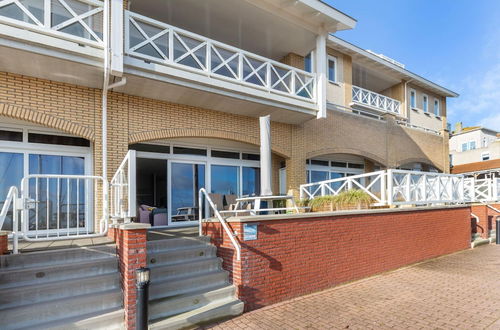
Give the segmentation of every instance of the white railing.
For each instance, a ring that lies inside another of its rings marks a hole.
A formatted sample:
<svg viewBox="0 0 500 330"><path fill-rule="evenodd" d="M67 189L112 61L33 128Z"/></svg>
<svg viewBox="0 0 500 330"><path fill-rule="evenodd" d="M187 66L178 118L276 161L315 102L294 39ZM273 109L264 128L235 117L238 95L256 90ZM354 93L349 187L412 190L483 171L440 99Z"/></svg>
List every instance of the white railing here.
<svg viewBox="0 0 500 330"><path fill-rule="evenodd" d="M386 190L385 171L378 171L369 173L328 180L300 185L300 199L311 199L318 196L337 195L342 192L354 189L362 190L372 197L375 205L385 205L386 201Z"/></svg>
<svg viewBox="0 0 500 330"><path fill-rule="evenodd" d="M36 1L10 0L0 0L0 23L38 32L45 34L91 46L103 47L103 2L96 0L40 0Z"/></svg>
<svg viewBox="0 0 500 330"><path fill-rule="evenodd" d="M203 212L203 197L207 201L215 216L221 224L224 230L228 236L230 240L236 251L237 260L241 260L241 250L240 246L235 237L235 234L232 232L224 218L222 217L217 208L213 202L204 188L199 189L198 201L199 217L199 235L203 236L202 226Z"/></svg>
<svg viewBox="0 0 500 330"><path fill-rule="evenodd" d="M52 175L36 174L24 177L21 182L22 189L21 194L23 202L21 228L23 238L28 241L38 241L96 237L106 235L108 227L108 218L104 213L98 227L94 229L94 222L96 206L96 190L104 184L104 190L108 189L107 183L101 176L73 175Z"/></svg>
<svg viewBox="0 0 500 330"><path fill-rule="evenodd" d="M481 179L467 178L462 175L392 169L368 173L300 185L300 198L311 199L319 196L336 195L344 191L355 189L362 190L372 197L374 205L410 205L488 202L500 201L500 193L498 189L499 179L495 178Z"/></svg>
<svg viewBox="0 0 500 330"><path fill-rule="evenodd" d="M442 134L438 131L427 128L420 126L414 125L402 120L398 120L395 122L399 125L414 129L419 130L420 130L434 134L439 135L441 135Z"/></svg>
<svg viewBox="0 0 500 330"><path fill-rule="evenodd" d="M136 196L136 150L129 150L113 177L110 183L110 216L113 218L120 218L128 221L132 218L136 217L137 213Z"/></svg>
<svg viewBox="0 0 500 330"><path fill-rule="evenodd" d="M388 205L405 205L412 204L416 205L423 204L452 203L464 203L463 182L464 176L458 175L439 173L389 169L391 170L387 170Z"/></svg>
<svg viewBox="0 0 500 330"><path fill-rule="evenodd" d="M316 75L260 56L205 37L132 12L126 11L125 42L125 53L135 57L181 69L203 74L213 78L234 82L249 87L261 89L268 92L289 96L315 103L316 91Z"/></svg>
<svg viewBox="0 0 500 330"><path fill-rule="evenodd" d="M398 114L400 114L400 101L391 98L354 85L352 87L352 100L353 102L370 108L379 111L388 112Z"/></svg>

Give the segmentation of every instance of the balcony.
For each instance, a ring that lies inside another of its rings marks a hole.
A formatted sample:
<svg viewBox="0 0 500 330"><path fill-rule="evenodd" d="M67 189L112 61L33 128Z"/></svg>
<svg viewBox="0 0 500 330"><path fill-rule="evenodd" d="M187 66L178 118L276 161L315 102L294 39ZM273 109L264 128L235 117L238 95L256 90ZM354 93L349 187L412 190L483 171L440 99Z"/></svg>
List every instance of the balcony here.
<svg viewBox="0 0 500 330"><path fill-rule="evenodd" d="M400 101L396 100L360 87L352 85L352 100L353 104L359 105L368 108L381 112L394 113L392 114L401 115L401 106Z"/></svg>
<svg viewBox="0 0 500 330"><path fill-rule="evenodd" d="M96 78L96 73L102 72L102 67L104 51L103 30L103 2L95 0L5 0L0 2L0 50L3 60L0 64L0 70L94 87L101 86L100 79Z"/></svg>
<svg viewBox="0 0 500 330"><path fill-rule="evenodd" d="M211 39L130 11L125 11L125 72L170 83L170 90L184 86L210 92L213 98L215 94L223 94L242 100L254 102L250 106L257 110L256 103L264 103L271 107L289 108L311 116L317 112L316 87L316 75ZM190 104L187 100L172 99L176 102ZM193 102L194 94L192 88L188 96ZM206 98L204 94L198 94L202 98ZM254 112L265 111L261 108ZM177 94L189 92L186 90Z"/></svg>

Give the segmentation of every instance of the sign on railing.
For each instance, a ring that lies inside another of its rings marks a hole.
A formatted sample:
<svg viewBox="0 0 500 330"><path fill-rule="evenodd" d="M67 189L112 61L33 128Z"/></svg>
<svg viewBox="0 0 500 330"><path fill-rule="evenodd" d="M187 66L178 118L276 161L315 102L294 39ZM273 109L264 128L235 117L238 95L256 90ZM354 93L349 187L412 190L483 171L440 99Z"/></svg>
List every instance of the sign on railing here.
<svg viewBox="0 0 500 330"><path fill-rule="evenodd" d="M118 168L110 183L110 216L113 218L120 218L129 220L132 218L136 217L137 210L136 199L136 150L129 150L127 154Z"/></svg>
<svg viewBox="0 0 500 330"><path fill-rule="evenodd" d="M16 0L2 0L0 3L0 23L16 26L26 29L35 31L86 44L97 46L103 46L103 2L95 0L34 0L30 1Z"/></svg>
<svg viewBox="0 0 500 330"><path fill-rule="evenodd" d="M315 74L304 71L210 39L126 10L126 53L133 56L175 67L191 70L208 75L213 78L237 82L244 85L313 102L315 101L316 79Z"/></svg>
<svg viewBox="0 0 500 330"><path fill-rule="evenodd" d="M352 86L352 101L356 103L361 104L380 111L389 112L397 114L400 114L400 101L391 98L371 91L357 86Z"/></svg>
<svg viewBox="0 0 500 330"><path fill-rule="evenodd" d="M411 205L480 202L500 201L499 178L477 179L451 174L390 169L388 170L375 172L300 185L300 197L310 199L320 196L337 195L343 191L354 189L362 190L371 196L373 200L373 205Z"/></svg>

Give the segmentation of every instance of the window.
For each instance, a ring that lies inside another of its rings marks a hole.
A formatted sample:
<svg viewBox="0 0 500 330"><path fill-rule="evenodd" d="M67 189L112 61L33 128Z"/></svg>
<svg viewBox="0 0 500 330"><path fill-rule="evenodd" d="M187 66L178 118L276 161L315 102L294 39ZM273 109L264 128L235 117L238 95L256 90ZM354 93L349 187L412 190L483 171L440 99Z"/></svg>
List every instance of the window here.
<svg viewBox="0 0 500 330"><path fill-rule="evenodd" d="M453 166L453 156L451 153L449 156L449 165L452 166Z"/></svg>
<svg viewBox="0 0 500 330"><path fill-rule="evenodd" d="M487 137L483 137L482 142L482 147L484 148L488 146L488 142L486 138Z"/></svg>
<svg viewBox="0 0 500 330"><path fill-rule="evenodd" d="M481 159L482 161L486 161L490 159L490 153L488 152L483 152L481 155Z"/></svg>
<svg viewBox="0 0 500 330"><path fill-rule="evenodd" d="M469 144L469 150L472 150L476 149L476 142L474 141L470 141Z"/></svg>
<svg viewBox="0 0 500 330"><path fill-rule="evenodd" d="M304 58L304 70L308 72L312 72L313 63L312 62L312 52L309 52Z"/></svg>
<svg viewBox="0 0 500 330"><path fill-rule="evenodd" d="M436 116L440 116L440 105L439 100L435 99L434 102L434 113Z"/></svg>
<svg viewBox="0 0 500 330"><path fill-rule="evenodd" d="M428 97L427 95L423 95L423 110L424 112L428 112Z"/></svg>
<svg viewBox="0 0 500 330"><path fill-rule="evenodd" d="M0 130L0 140L10 141L21 142L23 141L23 133L20 131L14 131Z"/></svg>
<svg viewBox="0 0 500 330"><path fill-rule="evenodd" d="M467 143L463 143L462 146L461 151L463 152L468 150L468 144Z"/></svg>
<svg viewBox="0 0 500 330"><path fill-rule="evenodd" d="M412 109L417 107L416 102L416 91L414 90L410 90L410 106Z"/></svg>
<svg viewBox="0 0 500 330"><path fill-rule="evenodd" d="M233 152L217 150L212 150L211 152L211 156L213 157L224 158L235 159L239 159L240 157L240 156L239 152Z"/></svg>
<svg viewBox="0 0 500 330"><path fill-rule="evenodd" d="M332 56L329 56L328 59L328 68L327 66L328 74L328 80L331 82L337 82L337 58Z"/></svg>

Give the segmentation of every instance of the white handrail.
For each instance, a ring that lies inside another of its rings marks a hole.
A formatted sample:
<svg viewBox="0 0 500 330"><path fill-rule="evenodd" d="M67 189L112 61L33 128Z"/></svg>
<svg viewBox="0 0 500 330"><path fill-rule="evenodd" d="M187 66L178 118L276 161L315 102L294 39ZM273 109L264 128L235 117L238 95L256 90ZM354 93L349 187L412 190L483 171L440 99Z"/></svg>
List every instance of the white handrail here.
<svg viewBox="0 0 500 330"><path fill-rule="evenodd" d="M202 229L203 209L202 204L203 206L203 195L207 201L214 212L214 214L221 224L229 238L230 238L231 242L235 249L237 254L237 260L241 260L241 249L237 241L236 241L234 233L232 233L226 221L220 214L215 205L204 188L201 188L199 191L198 201L199 215L199 235L203 237Z"/></svg>
<svg viewBox="0 0 500 330"><path fill-rule="evenodd" d="M18 202L18 190L16 186L11 186L9 190L0 213L0 229L2 228L6 217L12 203L13 217L12 229L13 237L13 253L16 254L18 253L18 214L19 208L17 204Z"/></svg>
<svg viewBox="0 0 500 330"><path fill-rule="evenodd" d="M363 105L379 111L390 112L400 114L400 101L391 98L363 88L352 85L352 101Z"/></svg>
<svg viewBox="0 0 500 330"><path fill-rule="evenodd" d="M110 213L111 217L118 218L128 219L136 217L137 208L136 201L136 150L129 150L111 180L110 187L111 212Z"/></svg>

